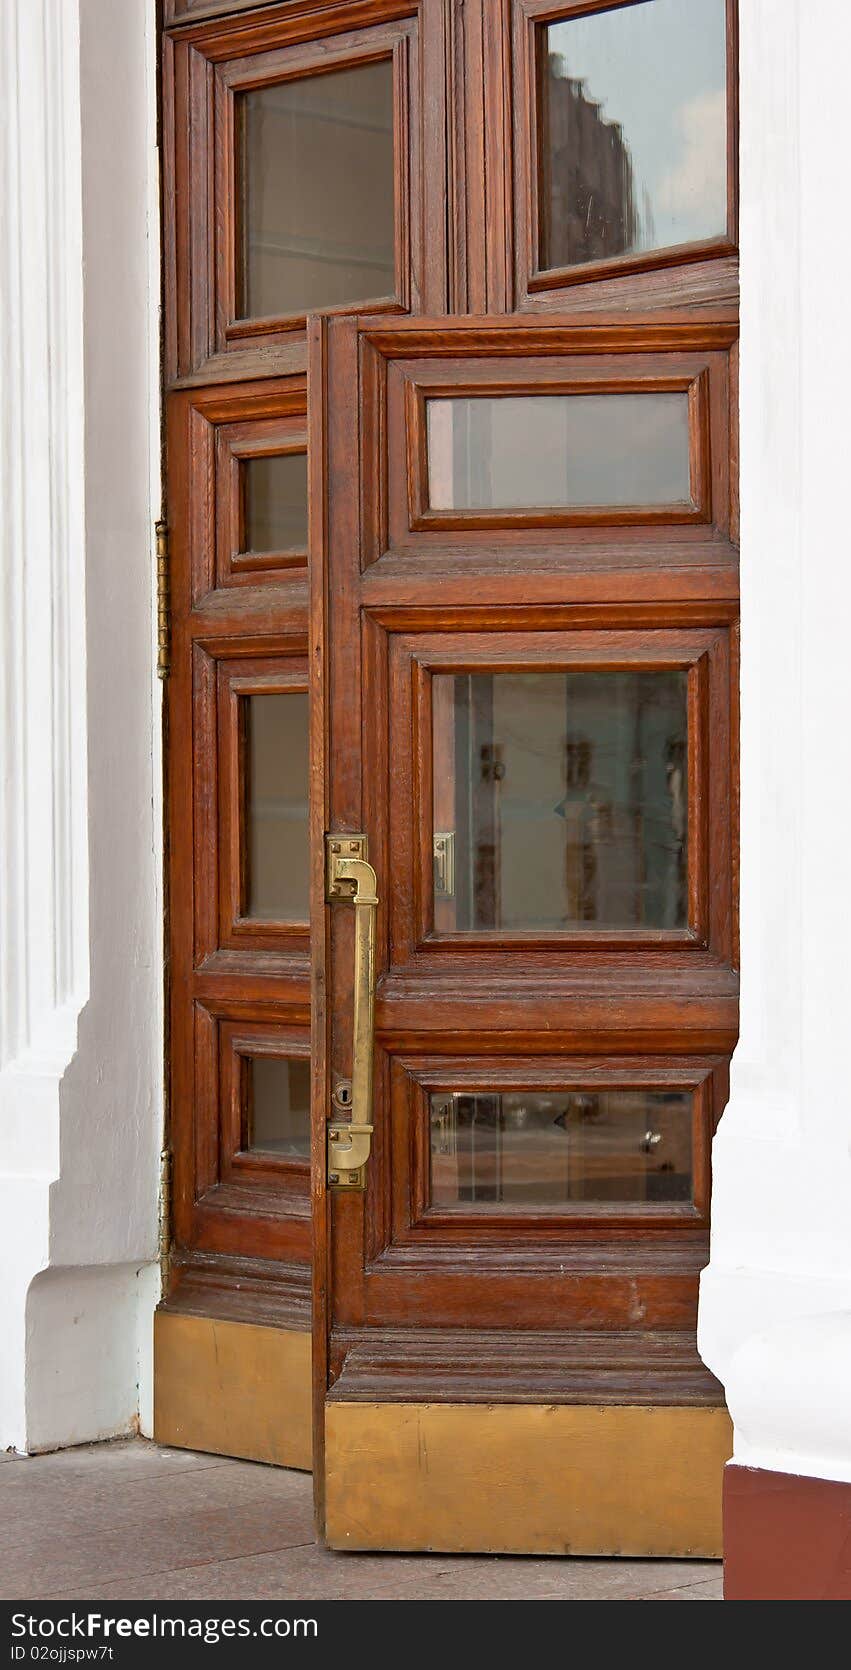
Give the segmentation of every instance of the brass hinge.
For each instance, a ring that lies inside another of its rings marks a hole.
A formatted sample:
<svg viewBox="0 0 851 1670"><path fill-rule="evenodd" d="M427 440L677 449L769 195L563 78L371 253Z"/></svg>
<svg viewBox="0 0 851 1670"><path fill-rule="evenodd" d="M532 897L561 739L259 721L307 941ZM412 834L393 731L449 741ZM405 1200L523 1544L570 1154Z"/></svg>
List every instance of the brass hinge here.
<svg viewBox="0 0 851 1670"><path fill-rule="evenodd" d="M159 519L155 525L156 547L157 601L157 673L162 680L168 675L170 668L170 588L168 526L165 520Z"/></svg>
<svg viewBox="0 0 851 1670"><path fill-rule="evenodd" d="M160 1157L159 1199L158 1216L158 1260L160 1268L162 1293L165 1297L168 1286L171 1239L172 1154L168 1147L162 1149Z"/></svg>

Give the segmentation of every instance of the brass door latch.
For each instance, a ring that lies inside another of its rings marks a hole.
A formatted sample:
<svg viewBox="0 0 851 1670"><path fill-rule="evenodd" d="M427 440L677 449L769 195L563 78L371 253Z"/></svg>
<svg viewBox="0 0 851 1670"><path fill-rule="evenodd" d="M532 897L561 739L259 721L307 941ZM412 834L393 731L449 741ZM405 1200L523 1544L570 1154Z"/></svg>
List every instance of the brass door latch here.
<svg viewBox="0 0 851 1670"><path fill-rule="evenodd" d="M336 1110L351 1108L350 1119L331 1118L327 1135L327 1181L336 1190L364 1189L366 1164L371 1149L374 1039L375 921L378 901L376 873L367 860L367 837L363 834L326 835L326 899L330 902L350 901L355 911L353 1053L351 1081L340 1081L332 1098Z"/></svg>
<svg viewBox="0 0 851 1670"><path fill-rule="evenodd" d="M434 892L435 898L453 899L455 892L455 831L446 831L433 834Z"/></svg>

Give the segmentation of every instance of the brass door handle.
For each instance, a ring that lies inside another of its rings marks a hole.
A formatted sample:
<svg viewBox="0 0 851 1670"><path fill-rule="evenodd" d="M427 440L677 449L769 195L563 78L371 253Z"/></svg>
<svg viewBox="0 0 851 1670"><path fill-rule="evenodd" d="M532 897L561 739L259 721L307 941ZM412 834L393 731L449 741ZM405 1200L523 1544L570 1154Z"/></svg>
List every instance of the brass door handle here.
<svg viewBox="0 0 851 1670"><path fill-rule="evenodd" d="M376 873L366 858L367 844L366 835L326 836L326 898L330 901L350 900L355 913L354 970L353 1054L351 1088L351 1120L332 1120L328 1128L327 1173L329 1185L338 1189L362 1189L365 1185L365 1168L371 1149L373 1082L375 969L375 924L378 901Z"/></svg>

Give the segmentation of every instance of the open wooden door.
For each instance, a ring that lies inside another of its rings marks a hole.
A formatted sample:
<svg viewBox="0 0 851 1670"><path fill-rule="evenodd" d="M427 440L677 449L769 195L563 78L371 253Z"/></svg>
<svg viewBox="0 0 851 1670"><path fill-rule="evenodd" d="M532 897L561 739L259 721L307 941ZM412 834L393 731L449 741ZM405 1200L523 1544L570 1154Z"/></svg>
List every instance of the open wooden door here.
<svg viewBox="0 0 851 1670"><path fill-rule="evenodd" d="M709 1156L737 1026L733 873L737 570L731 537L731 321L680 316L315 320L310 343L313 764L313 988L316 1455L321 1528L332 1547L692 1555L719 1553L721 1473L731 1440L721 1392L696 1353L698 1274L708 1255Z"/></svg>
<svg viewBox="0 0 851 1670"><path fill-rule="evenodd" d="M309 1467L311 1281L317 1477L322 1531L334 1546L714 1553L729 1422L695 1345L698 1275L708 1253L709 1151L737 1032L734 870L736 761L736 0L164 0L162 78L167 528L161 528L161 660L167 671L169 1127L163 1170L163 1296L156 1322L156 1434L165 1442Z"/></svg>

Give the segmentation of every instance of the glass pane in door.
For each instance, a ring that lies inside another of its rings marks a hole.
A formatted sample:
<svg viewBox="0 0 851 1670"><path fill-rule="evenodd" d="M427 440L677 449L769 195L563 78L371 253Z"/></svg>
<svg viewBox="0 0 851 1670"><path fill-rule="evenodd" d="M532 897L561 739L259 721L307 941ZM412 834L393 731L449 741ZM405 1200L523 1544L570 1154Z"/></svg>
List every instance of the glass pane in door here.
<svg viewBox="0 0 851 1670"><path fill-rule="evenodd" d="M308 694L302 690L251 694L246 700L246 736L244 745L246 856L246 901L248 916L274 922L308 924L309 910L308 785Z"/></svg>
<svg viewBox="0 0 851 1670"><path fill-rule="evenodd" d="M679 671L570 671L440 674L433 678L434 840L452 838L454 870L448 885L444 863L435 862L436 924L440 931L517 933L589 930L677 930L688 926L687 859L687 674Z"/></svg>
<svg viewBox="0 0 851 1670"><path fill-rule="evenodd" d="M725 236L727 224L726 0L642 0L553 22L542 30L541 100L540 265L544 270L627 256Z"/></svg>
<svg viewBox="0 0 851 1670"><path fill-rule="evenodd" d="M675 1202L692 1200L692 1097L688 1091L667 1092L641 1089L569 1089L548 1091L459 1092L432 1094L430 1104L431 1205L447 1207L552 1207L575 1204Z"/></svg>
<svg viewBox="0 0 851 1670"><path fill-rule="evenodd" d="M244 551L254 553L270 553L307 550L308 536L307 479L307 454L303 451L284 454L272 454L249 457L243 461Z"/></svg>
<svg viewBox="0 0 851 1670"><path fill-rule="evenodd" d="M385 59L349 68L289 80L240 94L242 126L242 214L243 218L242 313L247 317L281 315L393 296L396 292L392 60Z"/></svg>
<svg viewBox="0 0 851 1670"><path fill-rule="evenodd" d="M430 399L427 404L429 507L434 510L505 510L559 508L674 507L691 503L689 412L687 392L505 395Z"/></svg>
<svg viewBox="0 0 851 1670"><path fill-rule="evenodd" d="M247 1098L245 1147L251 1151L273 1154L282 1159L310 1161L310 1064L308 1059L277 1057L265 1054L247 1057L249 1072Z"/></svg>

